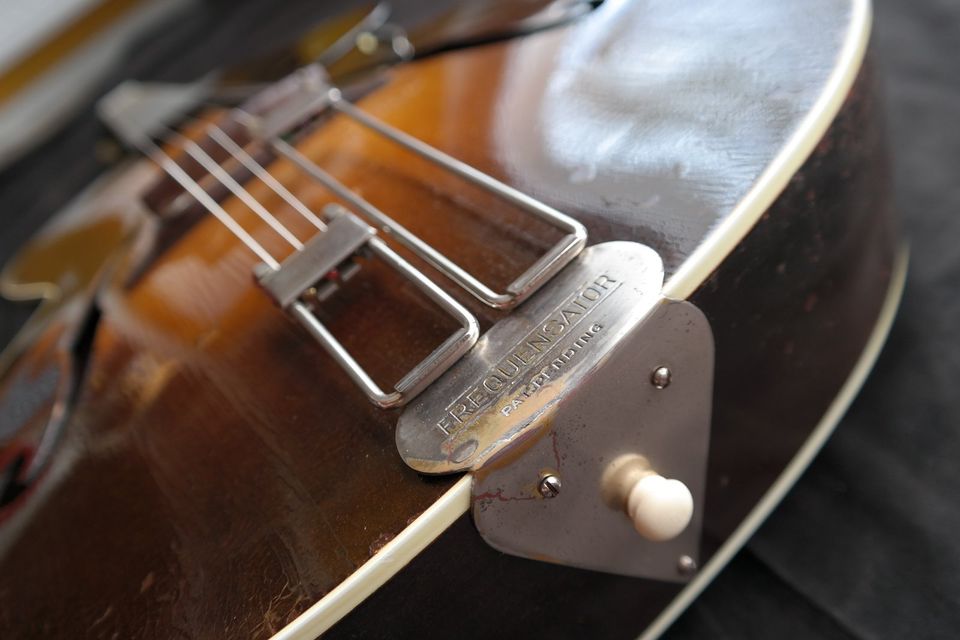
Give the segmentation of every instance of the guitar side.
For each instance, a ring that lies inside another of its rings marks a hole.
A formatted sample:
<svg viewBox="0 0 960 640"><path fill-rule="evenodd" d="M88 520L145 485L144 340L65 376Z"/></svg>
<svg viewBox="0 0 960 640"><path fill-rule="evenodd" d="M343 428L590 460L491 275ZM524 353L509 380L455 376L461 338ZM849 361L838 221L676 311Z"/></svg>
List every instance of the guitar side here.
<svg viewBox="0 0 960 640"><path fill-rule="evenodd" d="M429 514L436 538L427 546L423 532L411 530L408 545L425 548L396 574L380 575L372 565L354 595L344 591L319 604L275 637L308 639L326 628L325 638L378 636L380 620L390 619L390 632L402 637L425 637L438 632L479 636L499 632L505 618L518 628L536 629L538 636L658 637L748 540L797 479L830 435L865 380L883 344L899 304L908 262L888 193L876 185L888 183L882 121L873 93L872 69L866 65L832 126L798 173L734 251L690 297L710 319L718 344L716 382L702 556L704 565L688 585L618 577L522 559L500 553L481 542L467 512L444 527L456 512L470 509L470 482L460 482L444 499L443 508ZM387 564L402 564L405 549L399 544L382 559ZM452 606L447 597L480 606Z"/></svg>
<svg viewBox="0 0 960 640"><path fill-rule="evenodd" d="M425 478L405 466L395 450L396 414L374 409L308 337L276 309L251 280L252 258L213 220L202 220L135 281L114 277L96 292L102 316L76 410L48 474L0 533L2 626L17 634L69 635L79 625L93 633L313 637L326 630L334 637L382 635L381 621L390 620L393 635L502 633L507 618L519 628L567 636L574 629L612 636L662 628L744 540L828 434L877 345L901 281L896 227L885 191L881 121L873 99L870 67L861 67L870 11L859 2L802 25L811 32L837 21L817 42L817 77L796 85L782 121L748 123L757 137L726 148L740 172L698 175L694 164L644 162L672 149L645 136L609 136L607 164L567 166L566 150L543 132L518 130L547 111L518 112L523 105L546 105L551 86L529 88L533 70L618 24L642 25L648 14L632 5L602 9L581 24L514 43L448 54L401 69L362 104L381 117L584 220L592 242L628 238L658 248L667 266L666 295L693 301L709 318L717 343L717 382L700 575L687 586L616 577L507 557L484 545L470 520L470 477ZM431 241L496 279L509 277L546 243L513 216L348 125L336 123L305 138L299 148ZM334 303L329 324L386 380L446 334L443 322L375 267ZM269 170L316 211L331 197L285 161L277 161ZM270 190L251 183L251 193L306 234ZM223 206L262 237L265 230L236 199L227 198ZM652 110L624 112L621 128L658 120ZM650 144L633 166L616 165L637 139ZM486 330L503 316L466 300ZM777 20L800 20L806 8L771 9ZM703 101L669 120L695 122ZM689 78L665 77L679 86L700 87ZM715 47L742 36L718 32ZM120 207L133 213L136 197Z"/></svg>

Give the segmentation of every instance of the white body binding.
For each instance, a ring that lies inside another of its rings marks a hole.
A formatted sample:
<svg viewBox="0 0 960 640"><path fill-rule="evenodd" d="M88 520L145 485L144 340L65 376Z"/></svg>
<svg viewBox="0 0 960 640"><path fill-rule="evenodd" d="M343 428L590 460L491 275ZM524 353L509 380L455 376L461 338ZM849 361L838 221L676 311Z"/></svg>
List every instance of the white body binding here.
<svg viewBox="0 0 960 640"><path fill-rule="evenodd" d="M729 215L714 229L664 286L663 295L675 299L687 299L740 242L779 195L819 142L839 111L861 67L870 33L871 11L869 0L851 0L850 18L835 66L816 101L790 138ZM864 382L878 355L891 325L900 299L906 272L907 252L905 248L899 256L883 308L864 351L841 390L804 445L749 515L713 557L642 635L643 640L655 639L672 623L746 542L798 479L832 432ZM313 639L330 628L404 567L468 510L471 505L471 475L465 475L437 501L354 573L274 636L275 640Z"/></svg>

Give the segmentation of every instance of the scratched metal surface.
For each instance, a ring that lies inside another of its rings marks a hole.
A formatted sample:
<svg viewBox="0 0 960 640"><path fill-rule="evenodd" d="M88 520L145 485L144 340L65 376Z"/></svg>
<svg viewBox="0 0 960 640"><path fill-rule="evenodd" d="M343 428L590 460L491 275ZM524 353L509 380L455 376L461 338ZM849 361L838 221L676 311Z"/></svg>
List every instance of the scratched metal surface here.
<svg viewBox="0 0 960 640"><path fill-rule="evenodd" d="M905 3L881 0L878 9L878 46L889 77L891 124L898 153L895 164L900 203L914 237L913 267L904 310L889 347L865 393L823 455L760 534L667 635L674 638L727 637L947 637L957 628L958 560L952 533L959 526L954 498L958 485L954 462L959 454L954 429L960 408L952 383L957 377L956 353L957 219L956 161L960 152L954 121L960 83L956 68L960 7L946 0ZM307 0L288 0L285 12L277 12L273 2L209 3L204 10L181 18L178 28L145 46L116 75L186 76L185 70L208 69L216 60L234 55L236 34L262 34L262 42L276 41L321 7ZM0 256L4 257L97 171L86 155L97 134L88 113L70 123L17 166L0 175L0 199L4 224L0 237ZM809 510L817 510L849 525L811 530L802 524ZM0 313L0 324L16 324L7 306Z"/></svg>

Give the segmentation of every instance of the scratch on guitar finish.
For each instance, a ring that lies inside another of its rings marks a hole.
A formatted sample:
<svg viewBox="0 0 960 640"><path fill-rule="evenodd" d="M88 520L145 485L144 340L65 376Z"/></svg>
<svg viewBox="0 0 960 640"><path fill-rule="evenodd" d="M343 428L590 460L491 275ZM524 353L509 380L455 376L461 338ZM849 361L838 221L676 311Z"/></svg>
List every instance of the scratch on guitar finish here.
<svg viewBox="0 0 960 640"><path fill-rule="evenodd" d="M566 335L605 300L621 286L622 282L605 273L584 285L568 300L552 311L543 322L521 339L510 353L491 368L483 380L463 393L446 407L445 414L435 422L435 427L447 436L454 436L469 425L474 417L484 408L497 400L522 373L534 367L553 351L560 337ZM527 385L535 388L525 391L525 398L547 381L548 369L561 367L573 356L568 348ZM595 325L576 341L575 349L579 347L602 327ZM507 416L511 409L504 407Z"/></svg>
<svg viewBox="0 0 960 640"><path fill-rule="evenodd" d="M530 495L514 496L503 496L503 488L497 488L497 490L492 492L486 492L479 494L474 497L474 503L479 504L481 509L494 500L501 502L526 501L533 500L542 500L543 498L535 492L531 492ZM551 446L553 452L555 465L552 471L560 472L562 456L559 451L558 436L557 432L551 430L550 435L552 441Z"/></svg>

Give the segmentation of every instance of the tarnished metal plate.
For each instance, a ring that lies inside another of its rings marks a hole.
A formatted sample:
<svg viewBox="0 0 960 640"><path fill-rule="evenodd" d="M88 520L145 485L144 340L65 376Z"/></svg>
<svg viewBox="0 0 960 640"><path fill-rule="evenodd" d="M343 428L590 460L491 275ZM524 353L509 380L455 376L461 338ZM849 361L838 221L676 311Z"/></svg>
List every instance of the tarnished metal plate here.
<svg viewBox="0 0 960 640"><path fill-rule="evenodd" d="M489 458L474 474L473 515L478 530L487 542L505 553L599 571L667 581L686 581L697 566L703 511L713 387L714 349L711 328L702 313L690 303L662 299L647 319L636 325L613 349L604 363L561 396L549 418L532 425L524 434L523 441ZM693 518L684 531L671 541L651 542L636 532L621 503L612 504L603 486L604 473L613 461L625 455L642 455L657 474L682 481L693 495ZM559 478L559 493L545 498L538 488L542 477ZM663 366L670 371L670 383L662 389L652 383L651 373Z"/></svg>
<svg viewBox="0 0 960 640"><path fill-rule="evenodd" d="M648 247L630 242L611 242L590 247L530 299L488 331L461 361L406 407L399 420L396 436L399 451L407 464L422 473L443 474L477 467L498 451L520 438L534 422L546 418L558 402L610 356L615 345L641 321L658 301L663 279L663 265L657 253Z"/></svg>
<svg viewBox="0 0 960 640"><path fill-rule="evenodd" d="M357 217L347 213L331 216L326 230L316 235L300 250L294 252L284 260L279 269L267 269L259 279L261 284L274 298L281 307L286 308L299 299L311 287L316 285L354 254L366 245L376 234L375 230ZM337 212L342 210L332 209Z"/></svg>

